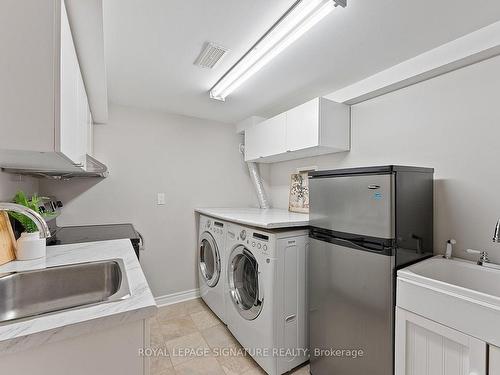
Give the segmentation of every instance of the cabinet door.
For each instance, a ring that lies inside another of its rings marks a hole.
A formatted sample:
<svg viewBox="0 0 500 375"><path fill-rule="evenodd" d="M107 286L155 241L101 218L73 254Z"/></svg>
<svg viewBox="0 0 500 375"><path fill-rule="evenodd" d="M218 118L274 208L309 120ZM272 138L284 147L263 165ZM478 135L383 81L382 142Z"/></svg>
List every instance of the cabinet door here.
<svg viewBox="0 0 500 375"><path fill-rule="evenodd" d="M77 126L74 130L75 138L76 136L75 144L76 150L75 148L74 152L80 163L85 167L87 149L88 147L89 113L89 108L88 101L84 84L80 71L78 70L79 75L78 86L79 87L78 94L79 94L78 101L79 112L78 113L78 124L74 124Z"/></svg>
<svg viewBox="0 0 500 375"><path fill-rule="evenodd" d="M299 106L287 111L286 126L286 146L287 150L292 151L318 146L319 142L319 99L316 98Z"/></svg>
<svg viewBox="0 0 500 375"><path fill-rule="evenodd" d="M286 112L258 124L257 124L246 130L245 135L245 160L249 161L253 160L258 162L258 159L279 154L286 152Z"/></svg>
<svg viewBox="0 0 500 375"><path fill-rule="evenodd" d="M88 115L87 134L87 154L91 156L93 156L93 120L92 115L90 111L90 109L88 109Z"/></svg>
<svg viewBox="0 0 500 375"><path fill-rule="evenodd" d="M490 345L489 348L489 374L491 375L500 374L500 348L496 347L497 346Z"/></svg>
<svg viewBox="0 0 500 375"><path fill-rule="evenodd" d="M487 347L486 343L470 336L397 307L396 316L395 374L403 375L486 375Z"/></svg>
<svg viewBox="0 0 500 375"><path fill-rule="evenodd" d="M84 110L87 100L76 53L66 12L63 1L61 3L61 59L60 64L61 68L60 83L61 92L60 97L59 148L58 150L71 160L74 164L81 164L85 162L86 141L86 110Z"/></svg>
<svg viewBox="0 0 500 375"><path fill-rule="evenodd" d="M76 163L78 162L78 156L72 151L77 148L76 145L77 140L72 130L78 124L78 114L79 110L78 105L79 91L78 82L79 76L77 58L66 13L64 6L64 1L61 4L62 9L61 20L61 46L60 77L60 114L59 137L59 151L63 153Z"/></svg>

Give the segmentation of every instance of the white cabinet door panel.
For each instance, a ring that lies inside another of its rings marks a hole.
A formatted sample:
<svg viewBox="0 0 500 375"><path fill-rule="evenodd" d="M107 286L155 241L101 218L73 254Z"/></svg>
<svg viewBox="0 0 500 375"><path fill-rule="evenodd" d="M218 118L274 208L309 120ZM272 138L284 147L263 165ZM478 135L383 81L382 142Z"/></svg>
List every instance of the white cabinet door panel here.
<svg viewBox="0 0 500 375"><path fill-rule="evenodd" d="M489 347L489 374L491 375L495 375L500 374L500 348L499 348L495 346L491 345Z"/></svg>
<svg viewBox="0 0 500 375"><path fill-rule="evenodd" d="M93 156L93 122L92 115L89 107L88 111L88 115L87 132L87 151L86 153L91 156Z"/></svg>
<svg viewBox="0 0 500 375"><path fill-rule="evenodd" d="M62 1L61 6L61 60L60 64L61 68L60 84L61 88L60 103L60 109L61 113L60 118L59 150L75 164L80 164L84 167L86 158L88 122L87 118L88 104L86 93L82 77L64 4Z"/></svg>
<svg viewBox="0 0 500 375"><path fill-rule="evenodd" d="M137 355L139 348L146 348L145 341L148 334L144 329L148 329L144 321L135 321L120 325L108 327L103 324L92 333L72 337L68 337L63 340L46 343L22 351L11 353L2 353L2 358L0 362L0 374L37 375L101 375L105 374L134 375L145 375L146 356Z"/></svg>
<svg viewBox="0 0 500 375"><path fill-rule="evenodd" d="M82 77L79 69L79 77L78 84L79 88L78 93L79 93L78 104L78 122L75 126L74 130L76 139L75 144L76 150L75 148L74 152L77 156L79 163L85 164L86 158L87 145L88 141L87 139L88 127L88 102L86 93L85 88Z"/></svg>
<svg viewBox="0 0 500 375"><path fill-rule="evenodd" d="M487 344L482 341L397 307L396 318L396 375L486 375L486 358Z"/></svg>
<svg viewBox="0 0 500 375"><path fill-rule="evenodd" d="M257 159L261 153L260 146L260 138L262 135L260 129L254 126L245 131L245 161L249 161Z"/></svg>
<svg viewBox="0 0 500 375"><path fill-rule="evenodd" d="M286 114L286 146L287 150L292 151L318 146L319 144L319 97L290 110Z"/></svg>
<svg viewBox="0 0 500 375"><path fill-rule="evenodd" d="M265 135L260 138L260 143L261 157L278 154L286 151L286 113L283 113L257 125L257 129Z"/></svg>
<svg viewBox="0 0 500 375"><path fill-rule="evenodd" d="M61 58L60 65L61 69L60 76L60 98L59 151L66 155L75 163L79 163L78 148L78 138L74 131L79 121L79 78L80 74L76 54L66 13L63 2L62 4L61 29Z"/></svg>
<svg viewBox="0 0 500 375"><path fill-rule="evenodd" d="M281 114L256 125L249 129L245 133L245 144L246 151L245 160L249 161L252 160L258 161L258 159L286 152L286 113Z"/></svg>

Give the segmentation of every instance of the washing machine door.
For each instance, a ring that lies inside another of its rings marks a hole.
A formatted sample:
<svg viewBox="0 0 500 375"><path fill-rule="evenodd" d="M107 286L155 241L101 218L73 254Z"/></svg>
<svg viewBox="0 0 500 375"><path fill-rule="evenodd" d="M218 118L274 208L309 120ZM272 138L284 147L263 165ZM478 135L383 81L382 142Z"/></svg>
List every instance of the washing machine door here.
<svg viewBox="0 0 500 375"><path fill-rule="evenodd" d="M213 287L217 285L221 272L221 264L219 250L217 246L216 242L212 235L208 232L204 232L200 237L199 250L199 267L201 275L205 282L209 287Z"/></svg>
<svg viewBox="0 0 500 375"><path fill-rule="evenodd" d="M261 277L258 268L258 263L250 250L241 245L235 248L231 253L229 260L228 276L230 289L229 293L234 304L237 310L242 317L248 320L252 320L258 317L263 307L264 298Z"/></svg>

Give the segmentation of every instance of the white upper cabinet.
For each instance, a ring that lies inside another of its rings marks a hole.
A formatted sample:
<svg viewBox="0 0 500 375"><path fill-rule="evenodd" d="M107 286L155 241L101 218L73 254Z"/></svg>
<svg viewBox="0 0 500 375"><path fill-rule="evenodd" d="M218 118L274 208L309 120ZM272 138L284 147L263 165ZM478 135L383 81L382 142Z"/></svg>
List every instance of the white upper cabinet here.
<svg viewBox="0 0 500 375"><path fill-rule="evenodd" d="M349 106L331 101L324 98L316 98L279 115L252 126L245 131L245 160L268 163L300 158L329 153L349 151L350 147L350 110Z"/></svg>
<svg viewBox="0 0 500 375"><path fill-rule="evenodd" d="M271 155L280 154L286 152L286 113L281 114L256 125L252 127L245 132L245 151L246 149L245 158L247 160L254 160L258 161ZM250 147L246 146L250 144Z"/></svg>
<svg viewBox="0 0 500 375"><path fill-rule="evenodd" d="M65 170L72 171L85 170L87 155L91 147L91 113L64 2L60 0L25 0L17 2L8 1L8 10L0 5L0 40L9 67L0 66L0 81L4 83L0 99L1 112L5 120L0 123L0 162L2 167L11 168L30 169ZM34 152L38 153L36 158L32 156ZM11 33L16 29L15 38Z"/></svg>
<svg viewBox="0 0 500 375"><path fill-rule="evenodd" d="M296 107L286 112L287 117L286 136L286 146L288 151L295 151L311 147L317 146L319 142L319 121L318 98Z"/></svg>

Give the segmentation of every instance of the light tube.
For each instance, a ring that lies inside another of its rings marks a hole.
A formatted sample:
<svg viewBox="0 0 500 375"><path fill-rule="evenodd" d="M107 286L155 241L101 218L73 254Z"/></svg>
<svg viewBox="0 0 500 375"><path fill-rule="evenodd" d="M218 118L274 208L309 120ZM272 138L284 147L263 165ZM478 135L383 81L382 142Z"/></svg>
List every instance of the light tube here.
<svg viewBox="0 0 500 375"><path fill-rule="evenodd" d="M215 85L210 91L210 98L224 101L226 97L240 86L253 75L280 53L303 35L311 28L327 15L338 5L345 7L346 1L324 0L302 0L289 10L285 16L281 19L253 46L251 50L226 73Z"/></svg>

